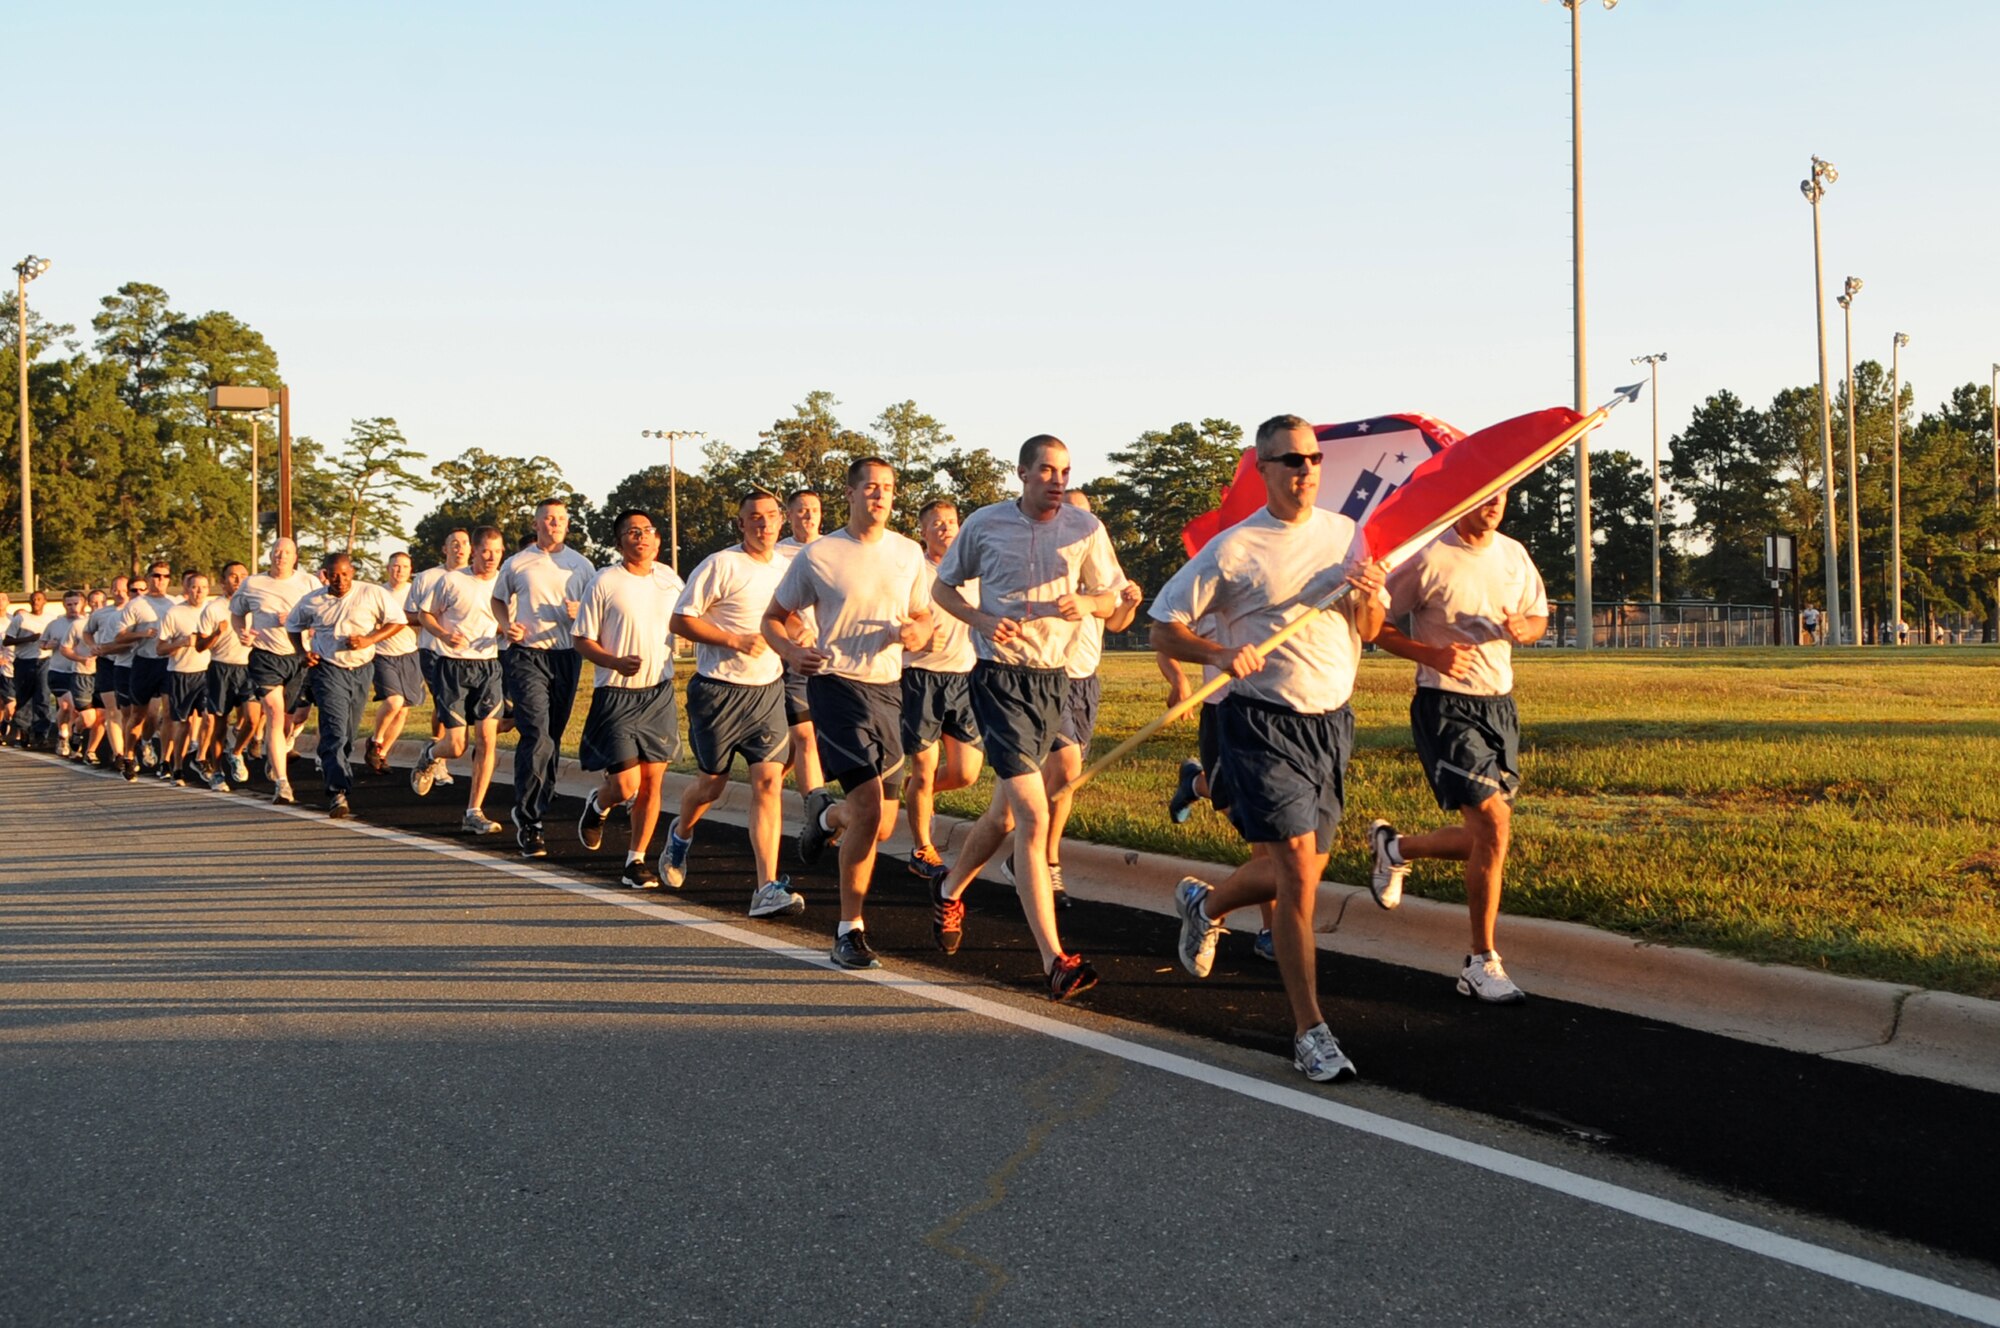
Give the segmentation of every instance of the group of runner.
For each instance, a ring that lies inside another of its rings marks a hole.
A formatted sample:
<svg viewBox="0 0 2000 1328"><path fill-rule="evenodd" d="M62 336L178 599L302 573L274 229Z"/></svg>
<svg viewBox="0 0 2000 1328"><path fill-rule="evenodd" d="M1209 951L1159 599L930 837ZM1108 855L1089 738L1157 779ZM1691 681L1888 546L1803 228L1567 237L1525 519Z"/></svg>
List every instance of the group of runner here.
<svg viewBox="0 0 2000 1328"><path fill-rule="evenodd" d="M439 564L415 575L408 554L392 555L383 585L358 580L347 554L329 556L318 577L298 570L292 541L278 540L262 573L229 563L213 596L206 574L153 563L143 585L67 595L59 615L38 591L18 613L0 601L13 693L0 717L18 739L52 732L58 751L184 782L243 786L258 745L278 803L291 803L290 744L313 707L329 816L348 817L355 744L381 773L410 709L430 693L435 721L409 776L419 797L450 781L449 760L470 758L465 832L501 833L484 809L504 710L516 733L511 818L522 857L546 855L545 820L584 661L596 674L577 756L597 776L576 827L588 851L623 825L623 885L646 890L687 880L697 831L741 758L748 774L752 917L798 914L806 903L779 867L782 783L790 768L805 802L797 852L808 867L836 848L839 908L830 957L845 968L878 968L864 918L879 849L906 808L913 845L907 866L928 884L935 944L956 954L966 931L965 891L996 856L1013 883L1055 1001L1090 988L1099 975L1061 940L1061 832L1095 725L1103 634L1130 626L1143 600L1070 477L1068 447L1040 434L1018 452L1022 497L965 514L943 498L922 508L916 540L890 529L898 477L882 458L856 459L845 473L846 524L822 535L820 493L747 493L737 507L739 542L703 560L684 582L659 558L660 532L646 511L616 515L616 559L601 569L566 544L569 513L559 500L537 506L533 541L509 556L497 528L450 532ZM1375 902L1394 909L1412 859L1464 860L1473 939L1458 990L1488 1003L1521 1001L1492 944L1519 759L1509 649L1539 637L1548 617L1541 580L1521 545L1497 533L1504 493L1391 574L1364 555L1353 520L1316 506L1322 458L1312 426L1282 415L1259 427L1255 453L1268 505L1209 543L1152 600L1152 641L1175 698L1188 695L1182 661L1230 678L1202 709L1198 747L1168 805L1176 821L1207 796L1251 846L1248 863L1214 886L1189 877L1176 890L1182 965L1208 976L1224 918L1240 907L1265 909L1256 952L1276 961L1295 1017L1295 1065L1316 1081L1354 1073L1317 1006L1313 906L1343 808L1354 721L1348 702L1364 642L1418 662L1414 739L1439 802L1460 825L1406 836L1379 819L1369 829ZM669 765L680 753L673 638L695 646L685 705L697 772L668 818L656 866L651 855ZM932 836L936 795L972 785L987 764L996 776L992 801L946 857ZM1342 586L1347 595L1273 650L1257 644ZM361 731L370 697L381 703L372 732ZM13 706L48 695L52 714Z"/></svg>

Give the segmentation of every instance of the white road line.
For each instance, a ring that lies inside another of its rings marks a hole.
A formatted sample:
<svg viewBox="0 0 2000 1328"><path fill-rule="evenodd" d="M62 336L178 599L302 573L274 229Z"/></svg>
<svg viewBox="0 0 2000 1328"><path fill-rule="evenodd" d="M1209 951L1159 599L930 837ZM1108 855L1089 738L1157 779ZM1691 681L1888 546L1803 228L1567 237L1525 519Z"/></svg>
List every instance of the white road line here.
<svg viewBox="0 0 2000 1328"><path fill-rule="evenodd" d="M2000 1328L2000 1300L1690 1207L1343 1104L1318 1094L1279 1085L928 981L883 970L844 970L823 951L803 948L762 933L527 864L357 820L330 821L321 812L217 797L199 790L213 805L273 812L397 844L498 872L698 931L704 935L877 984L940 1004L1393 1142L1864 1288ZM48 755L19 754L78 773L118 778L109 772L86 770Z"/></svg>

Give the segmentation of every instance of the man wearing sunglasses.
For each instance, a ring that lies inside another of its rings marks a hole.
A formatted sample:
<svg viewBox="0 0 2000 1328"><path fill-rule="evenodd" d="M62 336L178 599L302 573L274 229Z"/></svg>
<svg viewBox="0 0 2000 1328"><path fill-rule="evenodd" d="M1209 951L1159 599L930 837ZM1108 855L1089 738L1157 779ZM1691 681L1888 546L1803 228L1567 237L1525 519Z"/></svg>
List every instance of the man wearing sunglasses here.
<svg viewBox="0 0 2000 1328"><path fill-rule="evenodd" d="M1166 584L1151 607L1153 646L1171 658L1221 669L1235 679L1218 713L1217 800L1247 842L1265 849L1216 887L1187 877L1175 892L1182 923L1179 959L1195 977L1208 976L1222 920L1232 911L1274 900L1273 945L1295 1024L1295 1066L1316 1082L1351 1077L1356 1069L1330 1032L1318 1007L1313 915L1318 888L1343 808L1344 781L1355 725L1349 705L1362 644L1376 637L1385 619L1384 568L1367 558L1351 519L1315 506L1323 458L1312 426L1295 415L1268 419L1256 432L1256 465L1266 489L1267 507L1214 539ZM1257 644L1302 615L1312 615L1306 626L1267 653ZM1330 612L1313 607L1344 585L1352 589Z"/></svg>

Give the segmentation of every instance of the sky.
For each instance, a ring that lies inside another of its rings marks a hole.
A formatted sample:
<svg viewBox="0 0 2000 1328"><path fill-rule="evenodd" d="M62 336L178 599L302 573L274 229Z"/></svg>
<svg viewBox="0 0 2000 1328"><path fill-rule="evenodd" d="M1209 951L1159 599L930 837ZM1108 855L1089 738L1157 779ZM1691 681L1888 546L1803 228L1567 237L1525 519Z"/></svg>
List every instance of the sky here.
<svg viewBox="0 0 2000 1328"><path fill-rule="evenodd" d="M586 494L665 457L641 429L692 429L743 446L814 388L833 391L849 426L911 398L967 443L1006 453L1039 431L1069 440L1081 482L1142 431L1217 415L1245 426L1284 411L1324 421L1417 410L1469 430L1572 398L1569 13L1547 0L1265 4L444 4L234 5L168 3L22 8L12 80L35 144L0 219L0 246L53 259L30 304L85 331L101 297L132 279L164 286L180 311L228 310L266 334L293 389L296 430L332 443L355 417L390 416L435 460L470 448L551 456ZM1911 334L1903 368L1924 408L2000 360L2000 174L1993 170L2000 4L1965 0L1896 7L1836 0L1627 0L1581 11L1590 399L1643 375L1630 358L1661 350L1661 427L1669 437L1705 395L1726 387L1755 404L1816 376L1810 210L1797 189L1815 152L1840 168L1824 204L1830 357L1840 373L1839 281L1857 274L1856 358L1886 359L1893 331ZM1592 444L1648 455L1651 414L1625 408Z"/></svg>

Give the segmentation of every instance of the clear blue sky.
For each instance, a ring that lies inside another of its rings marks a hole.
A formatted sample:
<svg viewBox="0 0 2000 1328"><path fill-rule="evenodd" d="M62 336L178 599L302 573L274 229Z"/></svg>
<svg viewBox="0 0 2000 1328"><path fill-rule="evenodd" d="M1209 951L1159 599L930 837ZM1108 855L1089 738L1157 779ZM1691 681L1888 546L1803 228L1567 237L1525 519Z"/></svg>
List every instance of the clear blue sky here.
<svg viewBox="0 0 2000 1328"><path fill-rule="evenodd" d="M969 442L1008 451L1034 431L1065 436L1086 479L1139 430L1217 414L1247 425L1284 409L1327 420L1418 409L1468 429L1570 397L1568 16L1556 3L1044 4L437 5L36 5L14 13L10 80L33 137L4 217L5 248L56 260L30 294L38 309L86 328L98 298L126 279L161 284L187 313L225 308L265 332L283 359L303 431L334 442L354 416L391 415L435 459L472 447L552 455L591 494L660 456L640 428L698 428L743 444L813 387L833 390L852 425L911 397ZM2000 359L1998 4L1972 0L1892 6L1835 0L1631 0L1583 11L1592 398L1637 375L1629 357L1663 349L1663 420L1669 435L1701 395L1728 386L1756 403L1815 374L1808 209L1796 187L1815 151L1841 168L1826 205L1829 298L1847 272L1862 276L1857 355L1885 358L1893 330L1913 335L1904 366L1925 407ZM1624 411L1597 443L1646 453L1649 419Z"/></svg>

